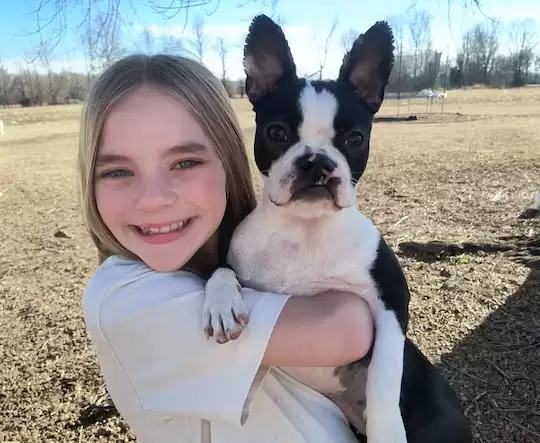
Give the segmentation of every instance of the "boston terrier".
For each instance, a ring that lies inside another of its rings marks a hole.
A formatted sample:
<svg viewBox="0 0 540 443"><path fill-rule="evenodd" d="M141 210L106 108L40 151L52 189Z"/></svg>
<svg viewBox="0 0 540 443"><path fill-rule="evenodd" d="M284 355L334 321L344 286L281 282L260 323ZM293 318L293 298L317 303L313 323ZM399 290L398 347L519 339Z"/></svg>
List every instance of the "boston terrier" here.
<svg viewBox="0 0 540 443"><path fill-rule="evenodd" d="M220 343L236 338L244 326L246 311L241 298L240 285L258 290L300 296L310 296L333 289L356 293L368 303L374 319L376 331L372 349L366 357L347 366L334 368L281 368L288 374L332 399L346 415L359 440L373 443L470 443L473 437L459 401L447 382L423 354L407 337L409 293L407 283L396 257L372 222L355 208L356 185L365 170L368 158L373 117L381 106L394 60L393 34L387 22L378 22L356 40L344 59L336 81L310 80L298 77L288 43L280 27L265 15L258 15L251 23L244 50L244 66L246 74L246 92L256 114L254 150L256 164L264 179L263 195L258 205L235 230L227 257L227 265L217 269L207 282L203 314L207 335L215 335Z"/></svg>

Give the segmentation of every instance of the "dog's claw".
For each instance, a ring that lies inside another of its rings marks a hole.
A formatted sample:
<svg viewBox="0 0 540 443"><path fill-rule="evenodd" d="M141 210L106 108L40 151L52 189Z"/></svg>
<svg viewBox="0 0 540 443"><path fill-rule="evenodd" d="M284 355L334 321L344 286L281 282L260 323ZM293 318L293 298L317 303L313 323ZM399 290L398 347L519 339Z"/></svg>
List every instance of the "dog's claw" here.
<svg viewBox="0 0 540 443"><path fill-rule="evenodd" d="M248 315L244 313L241 313L238 315L235 314L236 321L243 327L247 325L249 321L249 319ZM234 312L233 313L234 315Z"/></svg>
<svg viewBox="0 0 540 443"><path fill-rule="evenodd" d="M209 340L213 335L213 331L212 327L207 325L204 329L206 339Z"/></svg>

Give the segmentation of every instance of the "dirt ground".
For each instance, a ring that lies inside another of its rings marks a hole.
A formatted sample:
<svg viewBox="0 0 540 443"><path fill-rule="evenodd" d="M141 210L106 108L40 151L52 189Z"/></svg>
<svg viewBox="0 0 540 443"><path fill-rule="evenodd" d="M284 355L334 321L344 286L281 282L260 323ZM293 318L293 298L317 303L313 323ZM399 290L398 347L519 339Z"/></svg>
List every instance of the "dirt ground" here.
<svg viewBox="0 0 540 443"><path fill-rule="evenodd" d="M450 91L442 115L440 103L434 102L431 115L425 115L426 101L411 104L410 113L419 113L417 122L377 122L374 127L370 162L358 190L358 207L374 220L398 255L408 279L412 295L410 336L452 383L462 401L478 442L540 442L540 218L519 218L530 205L535 191L540 191L540 87L515 90ZM0 138L0 331L0 442L93 442L132 441L134 437L110 404L81 316L81 298L85 284L96 267L95 253L79 217L75 177L76 138L79 108L73 106L32 109L0 109L0 117L6 125L6 135ZM235 105L250 147L255 124L248 101L236 100ZM396 116L398 102L387 102L379 117ZM410 111L406 101L398 108L402 117Z"/></svg>

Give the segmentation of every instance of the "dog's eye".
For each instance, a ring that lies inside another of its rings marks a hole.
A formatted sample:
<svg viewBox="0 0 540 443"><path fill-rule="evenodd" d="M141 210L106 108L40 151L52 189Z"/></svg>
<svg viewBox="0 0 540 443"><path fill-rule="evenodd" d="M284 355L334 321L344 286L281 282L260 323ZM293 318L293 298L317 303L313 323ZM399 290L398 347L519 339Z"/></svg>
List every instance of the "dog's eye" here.
<svg viewBox="0 0 540 443"><path fill-rule="evenodd" d="M267 127L266 133L268 138L275 142L282 143L287 142L289 138L287 130L285 126L279 123L274 123Z"/></svg>
<svg viewBox="0 0 540 443"><path fill-rule="evenodd" d="M346 138L344 142L345 145L351 147L358 146L362 144L364 139L363 135L361 132L357 131L352 131Z"/></svg>

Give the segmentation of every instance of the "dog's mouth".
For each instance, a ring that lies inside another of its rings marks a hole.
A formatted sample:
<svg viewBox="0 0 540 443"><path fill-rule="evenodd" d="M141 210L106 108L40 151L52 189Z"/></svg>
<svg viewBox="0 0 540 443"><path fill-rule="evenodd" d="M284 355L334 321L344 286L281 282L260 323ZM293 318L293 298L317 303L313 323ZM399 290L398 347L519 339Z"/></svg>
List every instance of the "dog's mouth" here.
<svg viewBox="0 0 540 443"><path fill-rule="evenodd" d="M301 201L314 202L328 200L333 201L335 205L339 206L338 203L338 189L341 183L341 179L338 177L332 177L326 180L319 180L315 182L306 182L301 180L297 180L291 184L291 196L290 201Z"/></svg>
<svg viewBox="0 0 540 443"><path fill-rule="evenodd" d="M321 184L312 184L294 191L291 195L291 201L300 200L311 200L330 199L334 199L334 196L328 186Z"/></svg>

